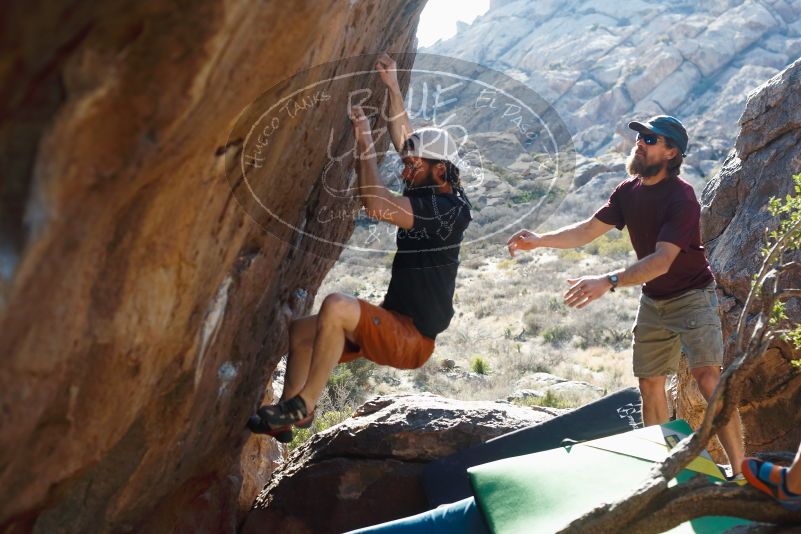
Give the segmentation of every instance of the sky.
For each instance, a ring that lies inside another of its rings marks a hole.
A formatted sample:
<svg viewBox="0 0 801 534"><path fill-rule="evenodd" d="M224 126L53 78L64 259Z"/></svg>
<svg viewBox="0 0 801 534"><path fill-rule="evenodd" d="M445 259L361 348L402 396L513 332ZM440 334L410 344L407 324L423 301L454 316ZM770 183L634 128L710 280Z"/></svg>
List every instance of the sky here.
<svg viewBox="0 0 801 534"><path fill-rule="evenodd" d="M489 0L429 0L421 13L417 34L419 48L434 44L438 39L446 39L456 34L456 21L459 20L470 24L476 17L485 13L489 8Z"/></svg>

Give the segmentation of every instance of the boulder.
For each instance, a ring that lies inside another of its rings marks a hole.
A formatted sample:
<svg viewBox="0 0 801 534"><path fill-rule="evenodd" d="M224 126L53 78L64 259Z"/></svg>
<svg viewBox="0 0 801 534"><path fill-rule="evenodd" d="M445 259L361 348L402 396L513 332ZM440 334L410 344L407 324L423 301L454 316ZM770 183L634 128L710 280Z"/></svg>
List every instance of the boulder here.
<svg viewBox="0 0 801 534"><path fill-rule="evenodd" d="M423 512L428 508L421 481L422 469L426 463L508 432L545 421L554 416L546 411L487 401L458 401L427 394L386 396L374 398L358 408L351 418L314 436L290 455L288 462L273 474L273 478L258 498L243 527L243 533L281 532L306 533L337 533Z"/></svg>
<svg viewBox="0 0 801 534"><path fill-rule="evenodd" d="M789 67L766 82L749 95L745 110L740 120L740 130L735 146L717 175L709 182L702 195L702 235L719 287L727 363L735 357L731 335L736 325L750 286L751 277L761 265L760 249L764 246L765 229L777 226L765 209L770 196L782 197L792 192L791 176L801 172L801 93L798 89L801 78L801 58ZM757 370L748 381L741 407L748 451L795 450L801 438L801 373L788 362L801 357L801 353L784 343L778 343L767 352ZM695 394L678 399L678 411L697 425L705 404ZM792 324L801 322L801 306L791 302L787 311ZM681 390L692 391L690 374L686 371L679 376ZM796 274L786 278L787 287L801 286L801 277Z"/></svg>
<svg viewBox="0 0 801 534"><path fill-rule="evenodd" d="M518 380L515 385L516 391L531 391L539 394L533 396L544 396L549 392L559 398L571 402L580 402L582 403L597 399L604 395L604 389L584 381L578 381L565 379L545 372L537 372L525 376Z"/></svg>
<svg viewBox="0 0 801 534"><path fill-rule="evenodd" d="M243 140L230 134L241 112L271 87L315 65L327 77L340 72L342 58L356 57L368 71L377 51L414 52L416 26L424 1L384 2L379 0L284 3L202 0L184 4L158 0L37 4L14 0L3 4L0 81L0 131L3 178L0 182L0 493L0 530L18 532L233 532L281 453L272 442L253 444L243 425L263 398L273 368L286 347L287 320L295 313L305 313L339 250L312 240L291 240L280 224L262 226L242 208L230 181ZM320 194L318 181L327 163L324 147L330 138L337 148L352 146L352 132L346 116L348 91L336 91L328 106L313 106L314 120L275 132L254 187L269 190L275 216L294 222L334 242L346 241L354 225L348 220L318 228L307 216L325 208L352 209L354 201ZM350 158L326 177L334 184L346 185L352 166ZM414 58L407 54L399 68L409 68ZM377 75L357 82L380 85Z"/></svg>

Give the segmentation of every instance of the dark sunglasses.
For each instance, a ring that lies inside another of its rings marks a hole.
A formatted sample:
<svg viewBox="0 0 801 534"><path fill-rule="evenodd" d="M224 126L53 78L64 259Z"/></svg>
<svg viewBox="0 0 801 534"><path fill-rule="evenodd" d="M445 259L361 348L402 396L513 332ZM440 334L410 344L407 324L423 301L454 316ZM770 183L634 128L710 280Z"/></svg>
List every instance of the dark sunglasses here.
<svg viewBox="0 0 801 534"><path fill-rule="evenodd" d="M643 134L639 133L637 137L637 141L642 140L643 140L646 145L656 145L658 141L658 136L650 134Z"/></svg>

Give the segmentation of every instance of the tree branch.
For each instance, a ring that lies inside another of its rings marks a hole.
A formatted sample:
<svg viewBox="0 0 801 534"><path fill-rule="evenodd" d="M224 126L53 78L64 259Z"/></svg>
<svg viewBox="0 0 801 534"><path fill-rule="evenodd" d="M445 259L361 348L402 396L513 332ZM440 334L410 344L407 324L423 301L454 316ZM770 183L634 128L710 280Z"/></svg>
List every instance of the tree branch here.
<svg viewBox="0 0 801 534"><path fill-rule="evenodd" d="M754 289L762 287L766 276L775 271L771 266L777 261L779 261L787 246L786 242L801 229L801 218L797 222L772 245L757 275L754 283L749 293L743 306L736 330L737 334L734 352L738 355L742 349L742 341L745 334L747 318L750 309L759 292Z"/></svg>
<svg viewBox="0 0 801 534"><path fill-rule="evenodd" d="M700 476L685 484L675 486L667 490L663 497L654 501L647 514L639 521L625 528L626 533L640 533L663 532L698 517L707 516L722 516L737 517L753 521L777 524L801 524L801 512L791 512L785 509L768 496L749 486L741 486L732 483L718 484L712 483Z"/></svg>
<svg viewBox="0 0 801 534"><path fill-rule="evenodd" d="M801 269L801 262L796 261L792 261L783 264L776 268L780 272L782 272L788 270L797 269Z"/></svg>
<svg viewBox="0 0 801 534"><path fill-rule="evenodd" d="M785 300L796 297L801 297L801 288L789 288L781 290L777 296L777 300Z"/></svg>

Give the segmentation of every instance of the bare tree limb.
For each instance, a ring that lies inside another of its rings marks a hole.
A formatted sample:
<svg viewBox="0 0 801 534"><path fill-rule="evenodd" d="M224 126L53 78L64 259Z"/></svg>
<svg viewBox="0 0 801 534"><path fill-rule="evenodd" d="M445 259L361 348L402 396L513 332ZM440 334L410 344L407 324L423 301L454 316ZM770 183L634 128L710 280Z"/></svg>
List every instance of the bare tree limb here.
<svg viewBox="0 0 801 534"><path fill-rule="evenodd" d="M651 508L640 521L626 527L625 532L637 534L666 531L695 518L703 516L722 516L737 517L753 521L789 525L801 524L801 512L789 512L769 497L749 486L740 486L733 483L719 484L711 483L700 476L688 483L675 486L667 490L663 496L655 500Z"/></svg>
<svg viewBox="0 0 801 534"><path fill-rule="evenodd" d="M737 335L735 343L735 354L739 354L742 349L742 341L745 334L745 327L750 308L757 297L759 292L754 289L762 287L766 276L773 271L772 265L779 260L784 251L787 247L787 241L801 229L801 220L799 220L772 245L757 275L754 283L745 301L736 329Z"/></svg>
<svg viewBox="0 0 801 534"><path fill-rule="evenodd" d="M796 261L793 261L782 264L776 269L781 272L788 270L797 269L801 269L801 262Z"/></svg>
<svg viewBox="0 0 801 534"><path fill-rule="evenodd" d="M781 291L777 296L777 300L785 300L796 297L801 297L801 288L789 288Z"/></svg>

